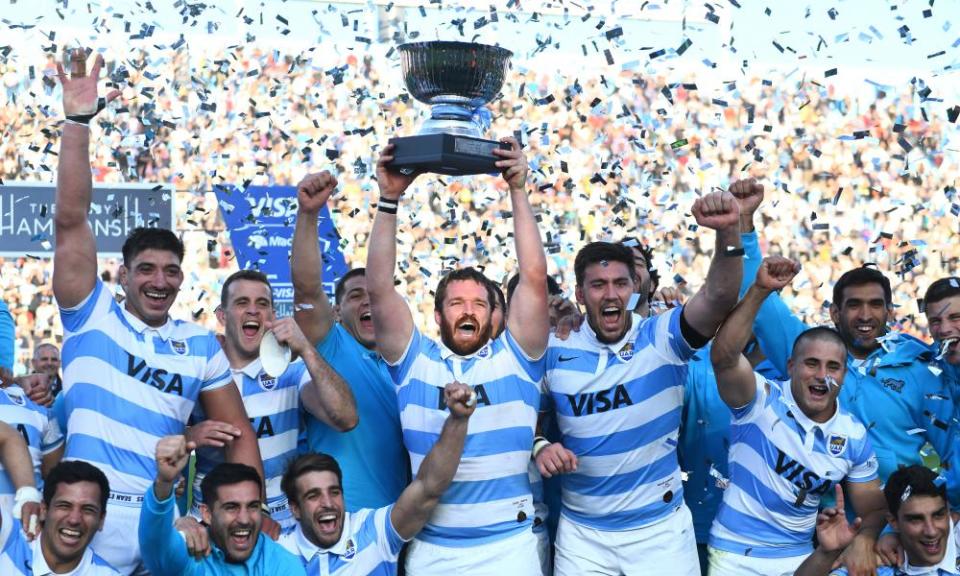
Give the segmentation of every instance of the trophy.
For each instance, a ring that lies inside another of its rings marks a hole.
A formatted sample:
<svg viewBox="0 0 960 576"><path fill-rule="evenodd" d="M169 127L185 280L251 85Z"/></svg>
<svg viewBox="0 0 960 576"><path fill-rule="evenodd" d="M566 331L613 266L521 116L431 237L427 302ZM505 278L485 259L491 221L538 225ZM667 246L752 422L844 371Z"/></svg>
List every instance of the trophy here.
<svg viewBox="0 0 960 576"><path fill-rule="evenodd" d="M492 150L499 147L509 149L508 145L482 137L489 126L491 114L485 106L501 91L512 52L500 47L456 41L432 41L402 44L399 48L404 79L407 89L416 100L431 105L431 116L423 125L418 135L390 139L394 145L392 168L408 175L417 172L431 172L449 175L464 175L499 172L495 164L500 158L493 155Z"/></svg>

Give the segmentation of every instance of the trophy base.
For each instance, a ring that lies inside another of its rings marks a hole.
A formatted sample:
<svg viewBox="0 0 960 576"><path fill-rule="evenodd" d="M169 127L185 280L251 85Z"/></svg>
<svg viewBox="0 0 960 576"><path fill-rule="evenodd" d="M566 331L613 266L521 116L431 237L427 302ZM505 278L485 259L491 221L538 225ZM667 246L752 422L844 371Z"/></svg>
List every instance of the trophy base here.
<svg viewBox="0 0 960 576"><path fill-rule="evenodd" d="M509 145L498 141L446 133L436 133L389 139L394 146L393 154L394 159L388 166L405 174L411 174L415 172L430 172L454 176L501 172L495 165L500 158L491 153L495 148L510 149Z"/></svg>

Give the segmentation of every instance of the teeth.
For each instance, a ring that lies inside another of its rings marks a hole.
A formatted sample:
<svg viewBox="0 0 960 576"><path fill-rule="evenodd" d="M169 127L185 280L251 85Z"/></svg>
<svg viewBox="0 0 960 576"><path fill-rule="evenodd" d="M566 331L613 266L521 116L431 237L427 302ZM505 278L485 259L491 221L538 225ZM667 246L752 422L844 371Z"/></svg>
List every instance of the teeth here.
<svg viewBox="0 0 960 576"><path fill-rule="evenodd" d="M245 537L250 535L251 531L247 530L238 530L234 532L234 535L240 537Z"/></svg>
<svg viewBox="0 0 960 576"><path fill-rule="evenodd" d="M154 298L161 299L166 298L166 293L160 292L154 292L148 291L147 290L146 295L152 298Z"/></svg>
<svg viewBox="0 0 960 576"><path fill-rule="evenodd" d="M257 329L259 328L259 324L255 322L247 322L243 324L244 329L245 328L253 328Z"/></svg>
<svg viewBox="0 0 960 576"><path fill-rule="evenodd" d="M70 537L79 537L81 533L78 531L64 528L61 531L62 534Z"/></svg>
<svg viewBox="0 0 960 576"><path fill-rule="evenodd" d="M361 313L360 318L362 320L369 320L371 317L371 313L367 312L362 314Z"/></svg>

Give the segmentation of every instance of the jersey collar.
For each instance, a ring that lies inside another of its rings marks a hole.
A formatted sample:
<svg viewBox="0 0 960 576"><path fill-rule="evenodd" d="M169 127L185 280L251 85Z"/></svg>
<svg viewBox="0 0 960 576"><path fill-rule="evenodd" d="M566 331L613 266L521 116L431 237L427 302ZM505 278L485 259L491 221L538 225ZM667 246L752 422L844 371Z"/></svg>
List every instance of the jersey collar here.
<svg viewBox="0 0 960 576"><path fill-rule="evenodd" d="M127 310L122 304L120 307L126 321L136 332L142 335L147 332L152 332L160 337L164 341L169 340L172 336L174 324L168 316L166 321L161 327L153 327L148 325Z"/></svg>
<svg viewBox="0 0 960 576"><path fill-rule="evenodd" d="M256 379L262 371L262 364L261 359L258 357L241 368L235 369L231 367L231 373L235 374L240 373L252 379Z"/></svg>
<svg viewBox="0 0 960 576"><path fill-rule="evenodd" d="M74 576L86 573L93 561L93 552L89 545L86 548L80 561L75 569L67 573L54 573L47 563L42 551L42 545L40 535L30 544L33 563L32 568L32 576ZM22 529L18 526L13 526L14 530Z"/></svg>
<svg viewBox="0 0 960 576"><path fill-rule="evenodd" d="M475 357L483 358L487 358L491 356L492 352L491 348L493 340L490 340L483 346L476 351L470 354L465 356L457 354L448 348L441 340L439 344L441 359L446 360L455 357L465 360L471 359Z"/></svg>

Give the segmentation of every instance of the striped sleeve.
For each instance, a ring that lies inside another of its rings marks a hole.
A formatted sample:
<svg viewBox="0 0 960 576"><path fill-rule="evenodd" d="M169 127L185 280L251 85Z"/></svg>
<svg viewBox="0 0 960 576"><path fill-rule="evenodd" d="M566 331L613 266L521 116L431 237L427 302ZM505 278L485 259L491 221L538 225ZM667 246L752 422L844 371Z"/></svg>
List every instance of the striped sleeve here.
<svg viewBox="0 0 960 576"><path fill-rule="evenodd" d="M109 291L105 289L103 282L98 277L92 292L79 304L70 308L60 307L60 316L64 330L67 334L79 332L92 318L97 318L108 312L114 303Z"/></svg>
<svg viewBox="0 0 960 576"><path fill-rule="evenodd" d="M545 377L546 357L546 351L537 359L530 358L515 339L508 328L504 333L503 337L508 347L528 378L534 382L540 382Z"/></svg>
<svg viewBox="0 0 960 576"><path fill-rule="evenodd" d="M64 442L64 437L58 421L50 410L45 410L46 422L42 433L41 444L41 451L43 455L47 455L62 446Z"/></svg>
<svg viewBox="0 0 960 576"><path fill-rule="evenodd" d="M421 353L421 347L424 340L422 334L415 326L412 331L411 337L406 349L399 359L393 363L387 362L389 372L395 384L399 384L405 381L407 375Z"/></svg>
<svg viewBox="0 0 960 576"><path fill-rule="evenodd" d="M752 400L744 406L730 409L732 413L733 420L739 422L744 422L756 416L765 405L768 397L768 380L761 375L755 372L754 374L756 382L756 392Z"/></svg>
<svg viewBox="0 0 960 576"><path fill-rule="evenodd" d="M878 478L878 471L879 465L871 443L865 432L858 454L852 460L852 467L847 476L847 480L854 482L868 482Z"/></svg>
<svg viewBox="0 0 960 576"><path fill-rule="evenodd" d="M396 530L392 523L391 516L394 505L392 504L377 510L368 518L373 520L376 524L376 530L378 541L378 545L384 558L392 562L396 562L399 556L401 549L405 543L403 539Z"/></svg>
<svg viewBox="0 0 960 576"><path fill-rule="evenodd" d="M201 376L201 392L216 390L233 381L230 370L229 362L214 334L209 334L209 347L207 355L207 361Z"/></svg>

